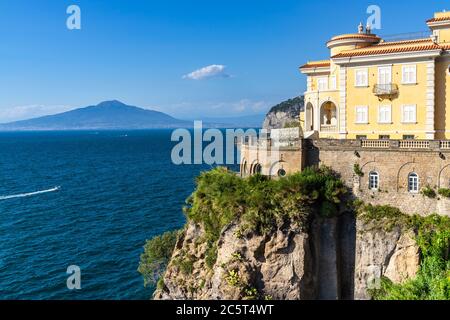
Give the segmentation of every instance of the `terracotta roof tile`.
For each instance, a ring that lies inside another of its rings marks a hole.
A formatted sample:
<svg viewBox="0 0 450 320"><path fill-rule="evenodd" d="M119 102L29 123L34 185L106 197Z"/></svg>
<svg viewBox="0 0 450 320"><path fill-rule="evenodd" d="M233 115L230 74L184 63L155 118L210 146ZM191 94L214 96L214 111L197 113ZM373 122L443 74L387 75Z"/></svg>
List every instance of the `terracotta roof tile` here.
<svg viewBox="0 0 450 320"><path fill-rule="evenodd" d="M348 34L346 35L337 36L333 38L328 42L339 40L348 39L372 39L376 40L380 38L377 35L373 34Z"/></svg>
<svg viewBox="0 0 450 320"><path fill-rule="evenodd" d="M331 58L339 58L361 56L379 55L396 53L426 51L430 51L434 50L445 49L444 47L437 44L433 43L431 39L419 39L415 40L404 41L394 42L388 42L382 43L364 48L346 51L339 53Z"/></svg>
<svg viewBox="0 0 450 320"><path fill-rule="evenodd" d="M329 67L331 63L330 61L312 61L300 67L300 69L309 68L316 68L325 67Z"/></svg>
<svg viewBox="0 0 450 320"><path fill-rule="evenodd" d="M433 18L426 21L428 23L439 22L446 21L450 21L450 16L446 16L448 17Z"/></svg>

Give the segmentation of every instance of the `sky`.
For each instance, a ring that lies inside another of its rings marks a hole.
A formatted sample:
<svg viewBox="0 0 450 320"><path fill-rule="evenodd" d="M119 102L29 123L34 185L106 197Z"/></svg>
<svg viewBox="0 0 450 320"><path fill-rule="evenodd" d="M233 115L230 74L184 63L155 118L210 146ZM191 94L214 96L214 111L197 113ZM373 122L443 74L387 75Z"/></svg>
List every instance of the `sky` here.
<svg viewBox="0 0 450 320"><path fill-rule="evenodd" d="M376 30L376 34L387 35L428 30L424 20L432 17L435 11L450 10L450 0L412 0L408 1L320 0L310 1L296 0L107 0L0 0L0 123L57 113L80 107L98 104L102 101L116 99L128 104L161 111L182 119L200 119L204 117L231 117L264 114L277 103L302 94L305 90L305 77L299 73L298 67L309 60L327 59L330 54L325 44L333 35L356 32L359 21L365 23L369 16L366 9L371 5L378 5L381 10L381 30ZM67 7L77 5L81 11L81 30L67 29Z"/></svg>

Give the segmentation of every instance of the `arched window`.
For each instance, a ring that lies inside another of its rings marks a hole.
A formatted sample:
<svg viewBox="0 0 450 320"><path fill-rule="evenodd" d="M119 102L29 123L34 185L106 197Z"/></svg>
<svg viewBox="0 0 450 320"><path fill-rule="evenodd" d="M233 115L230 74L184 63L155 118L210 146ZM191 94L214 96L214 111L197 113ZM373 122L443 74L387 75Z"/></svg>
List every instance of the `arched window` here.
<svg viewBox="0 0 450 320"><path fill-rule="evenodd" d="M286 175L286 171L283 169L279 169L278 172L278 176L281 177L285 177Z"/></svg>
<svg viewBox="0 0 450 320"><path fill-rule="evenodd" d="M262 170L262 166L260 164L256 164L254 168L254 174L261 174Z"/></svg>
<svg viewBox="0 0 450 320"><path fill-rule="evenodd" d="M418 193L419 191L419 176L415 173L410 173L408 177L408 191L411 193Z"/></svg>
<svg viewBox="0 0 450 320"><path fill-rule="evenodd" d="M242 172L245 176L247 173L247 161L245 161L242 168Z"/></svg>
<svg viewBox="0 0 450 320"><path fill-rule="evenodd" d="M379 188L379 176L378 172L371 171L369 175L369 189L372 190L378 190Z"/></svg>

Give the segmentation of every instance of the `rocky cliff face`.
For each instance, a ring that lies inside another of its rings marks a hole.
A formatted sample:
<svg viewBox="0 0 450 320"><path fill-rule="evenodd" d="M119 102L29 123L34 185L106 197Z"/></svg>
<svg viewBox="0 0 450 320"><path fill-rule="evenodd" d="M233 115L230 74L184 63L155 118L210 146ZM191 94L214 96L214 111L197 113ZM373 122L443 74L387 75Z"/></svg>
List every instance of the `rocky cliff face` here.
<svg viewBox="0 0 450 320"><path fill-rule="evenodd" d="M414 276L419 266L419 249L414 239L415 235L413 230L407 230L397 227L387 231L374 224L358 220L350 212L335 218L314 218L307 229L291 224L278 226L274 232L264 236L253 234L241 235L238 221L230 224L222 231L217 247L217 261L213 267L209 268L205 259L208 248L202 239L204 235L203 227L190 221L179 239L164 278L164 288L156 291L154 299L275 299L286 300L309 299L369 299L368 289L375 285L381 276L385 276L397 283Z"/></svg>
<svg viewBox="0 0 450 320"><path fill-rule="evenodd" d="M277 105L272 108L266 116L263 125L263 129L282 129L287 127L298 126L299 124L299 116L304 107L304 96L293 98Z"/></svg>
<svg viewBox="0 0 450 320"><path fill-rule="evenodd" d="M418 270L420 262L419 253L419 248L415 240L416 235L414 231L410 229L404 229L398 226L388 230L379 227L375 222L369 224L358 220L357 225L354 283L354 297L357 299L371 299L367 289L376 288L379 284L379 279L383 276L388 278L395 283L401 283L410 278L414 277Z"/></svg>

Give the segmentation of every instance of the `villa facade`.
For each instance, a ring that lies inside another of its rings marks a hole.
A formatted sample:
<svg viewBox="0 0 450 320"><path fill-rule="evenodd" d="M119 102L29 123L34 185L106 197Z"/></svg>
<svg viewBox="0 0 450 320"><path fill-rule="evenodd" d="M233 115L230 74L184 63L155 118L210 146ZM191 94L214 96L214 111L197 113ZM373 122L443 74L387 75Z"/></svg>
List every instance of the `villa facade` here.
<svg viewBox="0 0 450 320"><path fill-rule="evenodd" d="M321 138L346 139L450 139L450 129L450 103L450 12L435 13L434 18L427 21L431 36L423 38L391 42L385 41L371 32L370 27L359 26L358 33L341 35L332 38L327 44L330 51L330 58L326 60L309 62L300 67L300 71L307 76L307 89L305 93L305 112L301 114L301 120L306 138L315 135Z"/></svg>
<svg viewBox="0 0 450 320"><path fill-rule="evenodd" d="M328 60L310 62L300 67L300 71L308 77L304 111L300 115L300 128L276 129L261 137L243 140L241 150L241 176L260 174L276 177L301 171L306 167L325 165L336 171L355 196L368 203L393 205L410 214L426 214L437 213L450 216L450 198L438 194L439 189L450 189L450 12L440 12L426 22L430 30L430 37L397 41L385 41L371 32L370 27L359 26L358 33L335 36L327 44L331 54ZM423 196L424 189L434 191L435 197Z"/></svg>

